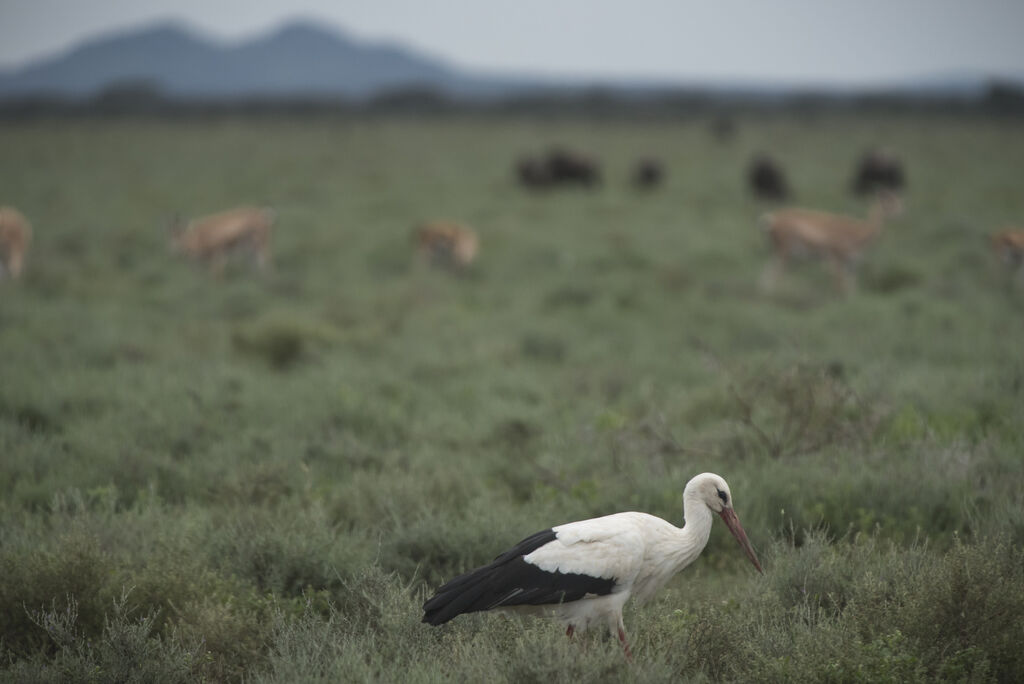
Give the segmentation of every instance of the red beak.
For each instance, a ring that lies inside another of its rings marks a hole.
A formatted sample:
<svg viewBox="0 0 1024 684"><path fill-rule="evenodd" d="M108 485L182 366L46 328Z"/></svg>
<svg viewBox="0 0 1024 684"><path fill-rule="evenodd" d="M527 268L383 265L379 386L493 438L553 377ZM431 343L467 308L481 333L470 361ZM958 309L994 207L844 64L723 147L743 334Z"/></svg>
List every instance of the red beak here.
<svg viewBox="0 0 1024 684"><path fill-rule="evenodd" d="M748 557L759 572L763 574L763 570L755 554L735 511L730 508L723 508L719 514Z"/></svg>

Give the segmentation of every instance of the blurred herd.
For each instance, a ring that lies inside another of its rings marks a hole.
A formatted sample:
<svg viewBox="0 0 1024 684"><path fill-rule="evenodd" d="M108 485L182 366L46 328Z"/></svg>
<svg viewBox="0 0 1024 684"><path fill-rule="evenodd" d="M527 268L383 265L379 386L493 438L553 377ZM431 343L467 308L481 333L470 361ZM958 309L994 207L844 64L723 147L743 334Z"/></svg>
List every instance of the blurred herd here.
<svg viewBox="0 0 1024 684"><path fill-rule="evenodd" d="M908 183L904 162L896 152L880 146L868 149L853 164L848 191L869 203L866 218L857 218L808 207L773 207L756 218L773 254L760 279L762 291L771 292L790 260L804 256L828 261L840 292L850 292L855 284L854 269L867 247L880 237L884 223L901 215ZM206 267L219 277L231 255L243 254L262 272L272 263L271 235L277 213L270 207L241 206L185 221L177 213L168 224L172 251ZM546 151L522 155L513 165L514 179L524 191L540 194L568 189L598 192L607 178L600 159L588 153L562 145L551 145ZM430 218L415 224L412 231L415 259L430 265L462 273L475 263L482 243L475 229L456 220ZM750 158L743 181L751 197L770 206L789 201L797 195L781 162L768 152L758 152ZM18 279L23 275L33 231L27 218L12 206L0 206L0 278ZM1024 281L1024 228L1005 227L989 236L994 257ZM670 163L655 155L637 155L625 180L637 192L653 192L664 184ZM728 143L736 134L736 123L726 116L713 120L710 133L721 143Z"/></svg>

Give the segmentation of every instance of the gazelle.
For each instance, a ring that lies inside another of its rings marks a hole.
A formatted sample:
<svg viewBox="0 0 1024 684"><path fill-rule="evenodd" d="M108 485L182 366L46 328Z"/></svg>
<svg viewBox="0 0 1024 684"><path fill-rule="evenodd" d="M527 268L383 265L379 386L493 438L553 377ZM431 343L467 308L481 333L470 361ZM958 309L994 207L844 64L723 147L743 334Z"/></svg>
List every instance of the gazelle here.
<svg viewBox="0 0 1024 684"><path fill-rule="evenodd" d="M853 269L856 261L865 248L878 237L886 220L902 213L902 201L892 193L879 193L872 204L866 220L802 208L787 208L764 213L759 220L759 226L768 236L774 256L762 275L762 287L767 290L773 289L791 257L803 253L827 259L835 274L837 286L841 292L849 292L854 283Z"/></svg>
<svg viewBox="0 0 1024 684"><path fill-rule="evenodd" d="M451 221L432 221L417 226L414 231L414 238L420 258L429 259L433 264L462 268L466 268L474 262L479 249L479 238L471 228Z"/></svg>
<svg viewBox="0 0 1024 684"><path fill-rule="evenodd" d="M996 256L1021 278L1024 279L1024 229L1014 229L1008 228L994 234L990 237L991 246Z"/></svg>
<svg viewBox="0 0 1024 684"><path fill-rule="evenodd" d="M0 206L0 280L5 272L9 272L12 279L18 279L23 271L26 254L31 242L32 232L29 222L21 213L12 207L6 206Z"/></svg>
<svg viewBox="0 0 1024 684"><path fill-rule="evenodd" d="M271 258L270 236L276 214L271 208L240 207L207 216L194 219L185 224L177 218L172 223L172 245L178 251L193 259L208 263L212 271L218 274L222 272L229 253L242 250L251 252L258 267L262 270L268 266Z"/></svg>

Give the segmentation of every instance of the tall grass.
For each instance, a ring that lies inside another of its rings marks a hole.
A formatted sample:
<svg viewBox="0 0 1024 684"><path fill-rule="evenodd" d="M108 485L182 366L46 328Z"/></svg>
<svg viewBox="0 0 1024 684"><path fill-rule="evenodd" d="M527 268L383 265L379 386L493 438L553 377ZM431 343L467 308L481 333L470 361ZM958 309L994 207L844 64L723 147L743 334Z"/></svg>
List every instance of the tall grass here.
<svg viewBox="0 0 1024 684"><path fill-rule="evenodd" d="M983 235L1024 212L1012 185L1024 158L1017 124L978 119L746 119L732 144L720 145L702 122L244 120L27 122L0 129L0 189L33 223L37 232L23 283L0 283L0 666L10 681L673 680L691 681L1022 680L1024 522L1024 366L1019 355L1024 294L988 257ZM436 585L551 524L624 510L644 510L681 524L681 490L690 476L708 469L728 478L746 529L765 561L766 576L754 577L730 538L718 529L703 556L651 604L627 611L637 658L631 666L601 634L569 642L549 623L473 614L436 630L419 623L421 601ZM771 147L786 164L802 203L855 213L862 210L844 191L853 160L872 143L888 143L905 154L911 185L908 208L864 258L857 295L837 296L826 268L810 262L790 271L770 298L755 287L768 253L753 225L760 208L740 185L749 154ZM240 260L220 279L170 256L161 225L173 211L196 214L256 201L278 209L274 271L261 277ZM599 192L525 193L512 183L511 160L552 141L589 149L605 160L607 184ZM414 222L443 216L464 220L482 235L481 260L461 277L415 264L408 235ZM632 159L652 149L663 154L670 174L665 188L639 196L626 183Z"/></svg>

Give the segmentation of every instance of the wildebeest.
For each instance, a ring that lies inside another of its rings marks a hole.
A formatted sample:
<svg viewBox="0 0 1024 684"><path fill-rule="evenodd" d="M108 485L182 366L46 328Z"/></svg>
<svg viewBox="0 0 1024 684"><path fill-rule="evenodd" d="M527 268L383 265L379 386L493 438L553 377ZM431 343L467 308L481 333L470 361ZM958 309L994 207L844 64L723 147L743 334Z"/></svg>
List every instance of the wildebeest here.
<svg viewBox="0 0 1024 684"><path fill-rule="evenodd" d="M447 220L425 222L415 227L413 237L419 257L435 265L463 269L474 263L479 250L479 239L475 231L467 226Z"/></svg>
<svg viewBox="0 0 1024 684"><path fill-rule="evenodd" d="M222 272L229 253L236 251L248 251L254 256L256 265L262 270L268 266L271 258L270 241L271 231L276 214L271 208L239 207L208 216L193 219L186 224L177 217L171 222L172 246L178 251L195 260L208 263L212 271L218 274Z"/></svg>
<svg viewBox="0 0 1024 684"><path fill-rule="evenodd" d="M664 167L660 160L648 157L639 159L635 164L632 176L632 183L634 187L640 190L652 189L660 185L664 179L665 173Z"/></svg>
<svg viewBox="0 0 1024 684"><path fill-rule="evenodd" d="M854 194L861 196L870 195L882 190L890 192L901 192L907 183L902 163L892 152L882 149L872 149L864 153L856 165L851 182L851 189Z"/></svg>
<svg viewBox="0 0 1024 684"><path fill-rule="evenodd" d="M12 207L6 206L0 206L0 280L7 271L12 279L18 279L23 271L26 254L31 242L32 232L29 222L21 213Z"/></svg>
<svg viewBox="0 0 1024 684"><path fill-rule="evenodd" d="M553 147L546 154L539 157L528 157L520 159L516 166L516 173L520 183L526 187L533 189L541 189L574 185L590 188L601 184L602 179L600 166L596 160L584 154L562 147Z"/></svg>
<svg viewBox="0 0 1024 684"><path fill-rule="evenodd" d="M766 154L755 155L748 168L747 178L749 187L754 196L760 199L775 200L786 200L790 195L790 190L784 173L775 160Z"/></svg>
<svg viewBox="0 0 1024 684"><path fill-rule="evenodd" d="M601 172L599 164L589 156L569 149L555 147L549 153L547 159L547 166L553 181L560 184L577 184L587 187L592 187L601 183Z"/></svg>

